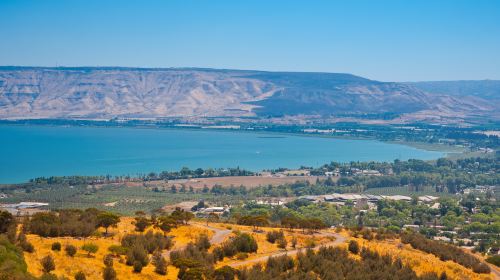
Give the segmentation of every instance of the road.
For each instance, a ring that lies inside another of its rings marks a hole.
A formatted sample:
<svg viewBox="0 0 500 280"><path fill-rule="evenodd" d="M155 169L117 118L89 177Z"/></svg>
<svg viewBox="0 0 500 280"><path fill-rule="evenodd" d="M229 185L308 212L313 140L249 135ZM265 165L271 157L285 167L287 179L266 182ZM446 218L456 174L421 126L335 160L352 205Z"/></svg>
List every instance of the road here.
<svg viewBox="0 0 500 280"><path fill-rule="evenodd" d="M269 255L263 256L242 261L238 261L234 263L228 264L229 266L234 267L247 266L247 265L259 263L267 261L271 257L276 257L285 255L292 256L296 255L299 252L304 250L306 248L295 249L286 251L282 251ZM323 247L337 246L342 244L346 241L345 237L337 233L322 233L317 235L319 236L334 237L335 239L334 241L319 245L318 245L312 249L316 249Z"/></svg>
<svg viewBox="0 0 500 280"><path fill-rule="evenodd" d="M231 234L231 230L226 229L222 229L210 226L205 224L199 223L190 223L190 225L195 226L201 227L212 231L214 232L214 235L211 237L210 242L213 245L217 245L222 243L226 238L228 236ZM172 251L168 251L163 253L163 257L165 257L168 261L170 258L170 252ZM187 245L183 245L185 246L178 247L173 250L174 251L180 251L186 248Z"/></svg>

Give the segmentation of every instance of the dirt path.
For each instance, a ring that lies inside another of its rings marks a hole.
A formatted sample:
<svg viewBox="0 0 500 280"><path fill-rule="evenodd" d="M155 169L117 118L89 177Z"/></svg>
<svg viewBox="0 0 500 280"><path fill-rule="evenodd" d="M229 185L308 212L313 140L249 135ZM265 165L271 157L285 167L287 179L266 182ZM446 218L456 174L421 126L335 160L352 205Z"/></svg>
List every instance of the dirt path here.
<svg viewBox="0 0 500 280"><path fill-rule="evenodd" d="M204 228L214 232L214 235L211 237L210 242L213 245L218 245L222 243L231 232L231 230L226 229L222 229L214 227L200 223L192 223L190 225ZM162 253L164 254L163 255L168 261L170 258L170 251ZM171 251L180 251L186 248L187 244L183 246L179 247Z"/></svg>
<svg viewBox="0 0 500 280"><path fill-rule="evenodd" d="M229 266L234 267L246 266L247 265L259 263L267 261L271 257L276 257L285 255L292 256L296 255L300 251L304 250L304 247L299 249L293 249L293 250L277 252L272 254L251 259L243 261L238 261L234 263L228 264ZM337 246L342 244L346 241L345 237L337 233L322 233L317 235L333 237L336 239L334 241L324 244L319 245L313 248L315 250L320 248L324 246Z"/></svg>

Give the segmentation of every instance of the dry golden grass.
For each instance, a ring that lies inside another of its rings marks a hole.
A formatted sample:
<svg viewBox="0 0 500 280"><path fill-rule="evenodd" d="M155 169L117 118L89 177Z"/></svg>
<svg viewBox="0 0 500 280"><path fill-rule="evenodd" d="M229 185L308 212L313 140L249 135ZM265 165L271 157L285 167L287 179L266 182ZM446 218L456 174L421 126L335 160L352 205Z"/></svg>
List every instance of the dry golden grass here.
<svg viewBox="0 0 500 280"><path fill-rule="evenodd" d="M57 269L52 273L72 279L78 271L83 271L88 279L102 279L103 259L111 245L119 245L121 237L128 233L134 233L133 218L123 217L116 228L109 229L111 237L93 237L84 239L70 238L44 238L34 235L27 235L28 240L35 246L35 253L24 253L29 272L36 276L40 276L43 272L39 261L47 255L53 255ZM399 257L420 275L426 272L435 272L439 274L445 270L450 279L461 279L480 280L493 279L488 275L479 275L464 267L451 261L443 262L433 255L416 250L407 245L401 244L399 240L369 241L363 239L350 237L348 232L342 231L341 235L357 240L362 246L367 247L380 253ZM248 265L253 265L252 260L259 260L276 253L286 251L266 241L266 232L278 229L266 228L260 228L258 232L254 232L251 226L230 225L210 222L209 227L250 233L258 243L258 252L250 255L245 261L250 261ZM114 260L114 269L116 270L118 279L176 279L178 271L174 266L168 266L168 273L165 277L154 273L154 266L150 264L143 268L140 274L132 273L132 267L124 265L124 257ZM191 225L178 227L168 234L174 236L174 249L180 249L188 243L195 240L198 235L205 233L211 238L215 232L206 228L205 223L193 221ZM291 241L294 236L297 240L297 248L303 248L309 245L312 239L316 245L326 244L333 241L326 236L308 234L298 230L293 231L283 230L288 243L287 251L292 250ZM98 252L90 257L79 248L87 242L92 242L99 247ZM64 247L69 244L76 246L79 250L73 258L66 255ZM217 263L217 267L236 264L241 261L232 258L226 258L221 262ZM59 252L55 252L50 249L53 242L61 242L63 249ZM359 259L359 255L351 257Z"/></svg>
<svg viewBox="0 0 500 280"><path fill-rule="evenodd" d="M492 275L479 274L475 273L471 270L464 267L452 261L442 261L436 256L414 249L409 245L402 244L399 239L395 240L389 240L381 241L375 240L369 241L359 238L350 238L358 241L361 246L369 248L382 254L386 254L401 258L403 263L407 264L419 275L429 272L436 272L439 276L443 271L447 273L448 279L473 280L482 280L493 279Z"/></svg>
<svg viewBox="0 0 500 280"><path fill-rule="evenodd" d="M110 228L109 233L114 236L108 237L93 237L84 239L70 238L44 238L34 235L27 235L28 240L35 246L35 253L25 253L25 258L28 265L29 272L36 276L42 275L42 269L40 260L47 255L53 256L56 266L56 270L52 272L59 276L63 276L73 279L74 275L79 271L83 271L88 279L102 279L102 272L104 268L103 259L105 255L109 253L108 248L112 245L119 245L121 237L128 233L134 233L133 218L127 217L123 217L116 228ZM150 264L143 268L142 272L138 274L132 272L132 267L126 265L115 258L114 263L114 269L116 270L118 279L176 279L178 270L172 266L168 266L168 275L164 276L159 275L154 272L154 266ZM194 240L199 234L206 233L210 236L214 233L198 226L182 226L172 230L169 234L175 236L174 240L175 242L174 249L179 248ZM90 242L96 244L99 248L98 252L89 258L85 252L80 249L83 244ZM74 257L70 257L65 254L64 247L69 244L73 245L78 248L78 252ZM59 252L51 251L51 244L59 241L62 245L62 250Z"/></svg>

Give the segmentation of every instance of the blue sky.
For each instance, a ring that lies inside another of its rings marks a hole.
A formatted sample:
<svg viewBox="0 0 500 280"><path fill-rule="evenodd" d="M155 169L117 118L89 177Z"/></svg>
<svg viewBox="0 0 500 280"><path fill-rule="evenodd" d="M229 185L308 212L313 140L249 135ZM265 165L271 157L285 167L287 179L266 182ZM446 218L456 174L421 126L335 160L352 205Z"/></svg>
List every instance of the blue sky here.
<svg viewBox="0 0 500 280"><path fill-rule="evenodd" d="M475 79L500 79L500 1L472 0L417 0L358 0L346 1L241 0L223 1L161 0L157 1L113 0L0 0L0 65L69 66L201 67L287 71L346 72L378 80L397 81Z"/></svg>

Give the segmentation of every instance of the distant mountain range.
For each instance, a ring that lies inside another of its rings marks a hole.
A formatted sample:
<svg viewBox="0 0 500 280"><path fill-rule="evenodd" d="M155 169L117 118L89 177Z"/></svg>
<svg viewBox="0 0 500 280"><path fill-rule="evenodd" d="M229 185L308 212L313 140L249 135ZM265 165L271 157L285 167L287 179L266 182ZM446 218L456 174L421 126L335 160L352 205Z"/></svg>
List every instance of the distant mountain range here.
<svg viewBox="0 0 500 280"><path fill-rule="evenodd" d="M244 117L263 118L282 118L286 117L327 119L332 121L350 119L358 122L368 118L388 122L401 123L419 121L426 122L451 123L493 121L500 120L498 109L500 93L500 81L465 81L400 83L375 81L348 74L326 73L272 72L259 71L182 68L152 69L144 68L94 67L57 68L35 67L0 67L0 119L32 119L49 118L62 119L73 118L96 119L129 118L195 118L219 117L240 118Z"/></svg>

